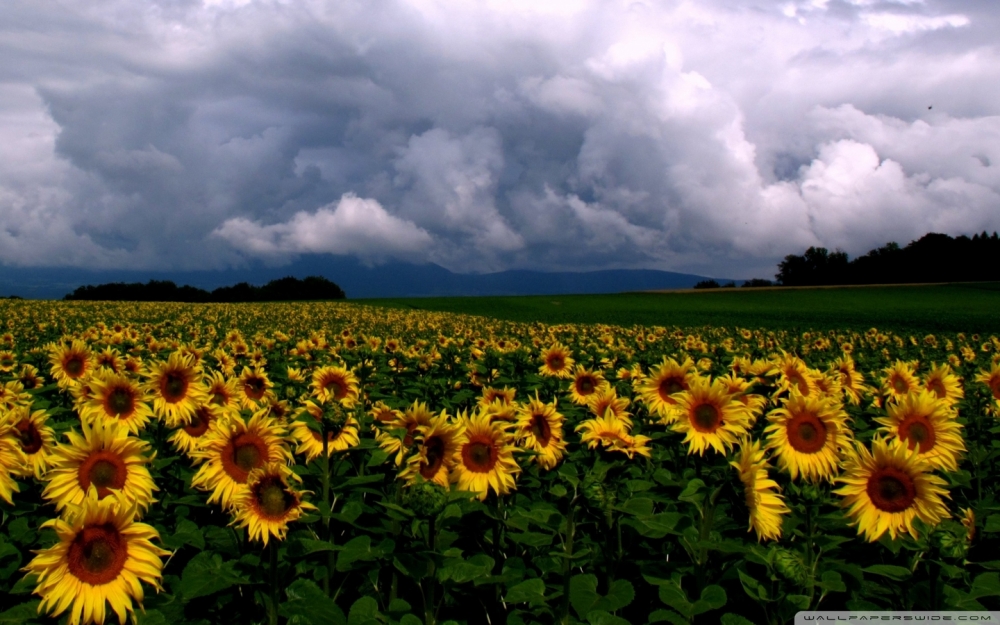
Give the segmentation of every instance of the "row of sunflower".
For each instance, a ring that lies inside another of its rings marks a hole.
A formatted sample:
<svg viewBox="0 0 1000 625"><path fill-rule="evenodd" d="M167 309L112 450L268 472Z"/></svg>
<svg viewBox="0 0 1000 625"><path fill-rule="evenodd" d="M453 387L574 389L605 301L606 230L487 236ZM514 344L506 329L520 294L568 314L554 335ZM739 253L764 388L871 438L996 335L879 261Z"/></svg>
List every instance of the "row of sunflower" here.
<svg viewBox="0 0 1000 625"><path fill-rule="evenodd" d="M182 454L193 466L184 485L205 493L252 542L286 541L298 522L330 524L330 462L360 450L366 458L351 467L379 467L397 486L383 482L383 502L412 503L406 490L430 484L501 508L493 541L474 540L495 561L494 581L508 590L543 579L542 602L514 609L494 598L485 614L503 604L509 619L589 617L559 584L584 584L572 570L549 564L508 580L501 542L546 561L543 532L515 533L523 500L535 515L553 505L560 512L540 527L567 544L589 509L592 555L579 556L585 569L609 575L607 590L626 588L610 572L629 566L625 542L668 555L682 548L703 577L727 559L684 544L691 527L708 539L727 528L712 509L744 518L758 539L788 545L767 550L768 566L787 562L798 541L810 543L805 585L817 588L841 575L820 562L817 538L796 528L798 502L788 498L806 486L820 489L841 520L868 541L918 539L953 514L944 502L971 454L979 469L987 459L968 451L960 407L969 388L979 388L975 432L982 435L1000 404L1000 365L974 372L980 388L961 382L950 364L923 366L907 359L885 362L880 334L852 335L820 370L781 350L767 333L751 332L719 340L657 330L626 333L629 343L608 326L574 339L574 328L531 328L526 334L477 339L469 328L448 335L428 321L422 339L400 327L378 334L312 332L298 341L283 331L247 341L239 331L228 331L215 346L184 335L159 341L122 325L92 328L51 346L45 356L56 389L48 390L28 351L11 351L4 397L0 495L13 506L19 478L37 481L42 501L62 516L39 525L55 529L60 540L26 565L43 612L69 613L71 622L103 622L107 603L121 621L144 599L140 579L159 590L167 552L153 545L159 531L139 521L157 505L156 491L178 489L154 478L148 467L159 457ZM964 524L965 557L975 534L975 506L988 513L990 481L986 493L966 498L956 514ZM658 534L691 491L713 482L720 484L686 516ZM458 589L435 593L420 586L420 600L435 596L431 620L466 596ZM825 354L833 337L810 336L798 342L799 353ZM860 374L853 357L869 354L885 366ZM681 593L703 593L711 585L704 578L692 587L676 581ZM726 483L740 498L730 505L716 499ZM426 520L408 530L436 544ZM56 391L67 410L38 407ZM684 603L667 601L663 581L659 599L684 618ZM604 611L625 614L638 607L604 602ZM381 593L370 580L357 587L358 595ZM333 531L310 531L310 537L333 541ZM976 359L963 356L956 365L970 371ZM443 524L446 504L429 515ZM58 419L64 441L46 423ZM600 539L608 529L619 533L615 541ZM926 339L909 348L934 349ZM364 532L348 522L340 532ZM312 569L315 580L333 574Z"/></svg>

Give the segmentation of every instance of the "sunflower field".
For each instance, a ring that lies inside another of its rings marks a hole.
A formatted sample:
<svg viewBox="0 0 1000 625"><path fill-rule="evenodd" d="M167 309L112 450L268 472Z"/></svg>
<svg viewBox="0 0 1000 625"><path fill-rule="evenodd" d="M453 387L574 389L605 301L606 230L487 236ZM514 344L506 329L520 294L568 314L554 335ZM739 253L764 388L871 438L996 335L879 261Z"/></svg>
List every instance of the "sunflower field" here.
<svg viewBox="0 0 1000 625"><path fill-rule="evenodd" d="M785 623L805 609L1000 610L1000 339L975 332L913 336L875 328L801 333L752 328L524 324L451 314L378 309L347 303L207 304L0 301L0 623L252 623L317 625L725 623Z"/></svg>

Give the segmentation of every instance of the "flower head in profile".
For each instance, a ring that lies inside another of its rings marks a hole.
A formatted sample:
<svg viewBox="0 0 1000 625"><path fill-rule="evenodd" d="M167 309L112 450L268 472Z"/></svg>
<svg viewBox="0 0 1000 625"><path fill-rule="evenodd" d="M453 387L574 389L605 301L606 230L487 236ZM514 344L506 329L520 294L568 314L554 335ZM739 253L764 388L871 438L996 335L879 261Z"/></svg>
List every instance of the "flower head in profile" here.
<svg viewBox="0 0 1000 625"><path fill-rule="evenodd" d="M768 465L759 441L743 440L740 444L740 450L736 461L729 463L736 469L743 484L746 504L750 517L750 524L748 531L754 530L759 540L778 540L782 532L782 515L788 514L790 510L778 493L779 488L776 482L767 476Z"/></svg>

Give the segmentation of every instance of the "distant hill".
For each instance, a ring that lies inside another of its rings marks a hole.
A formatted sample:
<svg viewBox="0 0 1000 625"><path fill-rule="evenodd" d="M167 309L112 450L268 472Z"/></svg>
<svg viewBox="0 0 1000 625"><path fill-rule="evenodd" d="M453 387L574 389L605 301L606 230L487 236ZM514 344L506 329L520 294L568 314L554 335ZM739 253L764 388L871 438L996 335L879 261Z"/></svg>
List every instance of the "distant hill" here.
<svg viewBox="0 0 1000 625"><path fill-rule="evenodd" d="M401 297L572 294L612 293L628 291L691 288L707 276L652 270L611 270L587 272L548 272L517 270L486 274L457 274L435 264L390 263L369 268L353 258L324 255L308 255L291 264L278 267L258 265L247 268L213 271L178 271L92 270L73 268L20 268L0 265L0 296L16 295L31 299L60 299L82 286L112 283L146 283L151 280L166 281L210 291L221 287L245 282L250 285L259 285L288 276L298 277L321 276L336 283L350 299Z"/></svg>

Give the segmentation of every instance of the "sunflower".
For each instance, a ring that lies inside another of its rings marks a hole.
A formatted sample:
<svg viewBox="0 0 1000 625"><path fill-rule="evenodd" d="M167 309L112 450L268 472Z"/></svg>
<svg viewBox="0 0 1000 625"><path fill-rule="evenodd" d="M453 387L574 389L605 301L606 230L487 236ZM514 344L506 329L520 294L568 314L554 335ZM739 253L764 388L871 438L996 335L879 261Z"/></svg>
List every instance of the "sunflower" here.
<svg viewBox="0 0 1000 625"><path fill-rule="evenodd" d="M543 363L539 370L539 374L546 376L567 379L573 377L572 370L575 362L571 357L572 352L569 349L558 342L556 342L544 351L541 356Z"/></svg>
<svg viewBox="0 0 1000 625"><path fill-rule="evenodd" d="M56 445L56 437L53 429L47 425L48 415L45 410L37 410L33 412L26 406L18 406L8 413L9 422L13 429L10 433L18 442L25 457L25 462L21 468L13 471L16 475L24 477L33 476L40 481L48 468L50 456Z"/></svg>
<svg viewBox="0 0 1000 625"><path fill-rule="evenodd" d="M954 374L951 368L948 364L942 364L940 365L932 364L931 370L925 375L924 387L929 391L933 392L935 396L946 401L951 407L964 397L961 381Z"/></svg>
<svg viewBox="0 0 1000 625"><path fill-rule="evenodd" d="M284 442L285 430L266 416L266 411L258 411L246 422L239 416L228 416L213 423L204 437L204 444L190 455L204 462L192 479L192 486L204 491L212 491L207 503L219 502L224 509L231 510L237 495L245 489L250 472L270 462L287 462L291 460L291 455Z"/></svg>
<svg viewBox="0 0 1000 625"><path fill-rule="evenodd" d="M27 459L18 442L17 431L8 416L0 412L0 498L12 505L12 493L20 491L18 484L13 478L11 474L20 474L24 469Z"/></svg>
<svg viewBox="0 0 1000 625"><path fill-rule="evenodd" d="M483 413L474 413L470 418L463 413L459 415L460 432L458 436L458 449L455 454L455 464L450 476L450 481L458 485L459 490L475 493L480 500L485 500L491 488L498 496L506 494L515 488L514 476L520 473L521 469L513 458L514 446L509 443L506 429L501 422L491 423L489 414Z"/></svg>
<svg viewBox="0 0 1000 625"><path fill-rule="evenodd" d="M417 451L409 459L406 466L397 477L410 485L418 482L418 476L424 480L436 483L444 488L448 487L450 474L456 463L456 457L459 447L459 436L461 432L461 426L450 422L447 413L443 411L438 415L432 418L429 424L419 426L416 431Z"/></svg>
<svg viewBox="0 0 1000 625"><path fill-rule="evenodd" d="M299 443L294 453L305 454L307 463L323 454L323 440L321 432L311 429L307 424L306 419L313 419L318 423L322 423L325 406L308 400L297 411L298 418L291 423L290 439ZM357 420L351 415L339 415L339 422L335 424L331 423L330 429L327 433L327 455L357 446L360 441L358 433L359 426Z"/></svg>
<svg viewBox="0 0 1000 625"><path fill-rule="evenodd" d="M883 395L893 400L898 400L904 397L910 393L919 390L921 386L914 372L913 366L909 363L897 360L893 365L883 370L885 374L882 383L881 391Z"/></svg>
<svg viewBox="0 0 1000 625"><path fill-rule="evenodd" d="M767 417L769 424L764 430L767 441L766 448L775 450L779 468L796 480L799 476L808 481L833 480L838 471L841 451L850 440L851 433L846 423L848 418L839 401L831 397L818 395L803 396L793 389L781 407L770 412Z"/></svg>
<svg viewBox="0 0 1000 625"><path fill-rule="evenodd" d="M962 426L956 421L956 417L945 398L938 398L932 391L922 390L905 396L896 403L890 403L887 407L888 416L874 419L883 426L880 430L886 433L889 438L897 438L907 443L908 449L918 448L918 455L936 469L947 471L957 471L959 455L966 450L961 432Z"/></svg>
<svg viewBox="0 0 1000 625"><path fill-rule="evenodd" d="M752 425L761 414L767 403L767 398L757 394L752 394L748 392L754 383L746 380L733 372L718 378L725 385L728 392L733 395L733 398L746 406Z"/></svg>
<svg viewBox="0 0 1000 625"><path fill-rule="evenodd" d="M859 405L861 396L865 389L864 384L864 378L862 374L856 370L854 361L850 355L844 354L843 356L834 360L831 367L830 372L840 377L841 390L848 401L853 405Z"/></svg>
<svg viewBox="0 0 1000 625"><path fill-rule="evenodd" d="M515 432L515 437L523 447L539 454L533 458L541 468L547 470L553 469L564 456L567 444L563 438L564 416L557 411L557 399L550 403L543 403L538 397L536 391L536 396L519 409Z"/></svg>
<svg viewBox="0 0 1000 625"><path fill-rule="evenodd" d="M9 409L22 404L26 405L31 403L31 395L25 392L23 384L17 380L13 380L5 383L0 383L0 410Z"/></svg>
<svg viewBox="0 0 1000 625"><path fill-rule="evenodd" d="M890 443L879 437L872 439L872 452L862 445L857 445L856 451L848 455L844 475L836 480L846 484L834 492L844 497L842 504L861 534L870 542L876 542L887 530L893 539L902 534L917 535L913 522L916 517L927 525L935 526L950 514L940 498L949 496L945 488L945 480L931 473L931 465L919 457L918 452L897 441Z"/></svg>
<svg viewBox="0 0 1000 625"><path fill-rule="evenodd" d="M675 394L687 390L689 386L689 378L693 376L695 366L692 359L686 358L682 364L671 358L664 357L662 363L656 368L651 370L648 376L640 382L636 388L642 401L646 403L650 413L654 414L664 419L671 419L675 414L670 410L676 403Z"/></svg>
<svg viewBox="0 0 1000 625"><path fill-rule="evenodd" d="M506 387L502 389L497 389L490 387L483 387L481 396L478 401L478 405L480 409L484 409L490 406L495 402L499 402L505 405L510 405L514 403L514 398L517 390Z"/></svg>
<svg viewBox="0 0 1000 625"><path fill-rule="evenodd" d="M73 431L65 433L70 443L57 445L50 456L50 469L46 476L48 481L42 496L52 501L59 511L70 505L79 505L84 501L91 486L96 487L98 498L103 499L115 490L120 491L127 501L133 503L141 511L145 511L154 500L152 494L156 487L145 465L150 462L151 456L144 455L149 449L149 443L129 435L127 425L114 423L106 424L100 419L91 424L86 421L81 422L83 435Z"/></svg>
<svg viewBox="0 0 1000 625"><path fill-rule="evenodd" d="M74 340L69 346L52 344L49 348L49 360L51 364L51 373L56 380L60 388L68 388L73 386L92 372L94 367L92 354L83 341Z"/></svg>
<svg viewBox="0 0 1000 625"><path fill-rule="evenodd" d="M273 384L263 369L256 367L252 370L248 367L244 367L240 375L236 380L237 397L241 408L253 411L263 408L269 398L273 396Z"/></svg>
<svg viewBox="0 0 1000 625"><path fill-rule="evenodd" d="M630 399L623 397L618 397L616 389L608 385L606 388L591 395L588 403L588 407L595 416L602 416L606 411L610 411L615 416L631 427L632 424L631 413L626 410L630 403Z"/></svg>
<svg viewBox="0 0 1000 625"><path fill-rule="evenodd" d="M123 373L124 364L118 351L110 347L106 347L103 351L99 352L94 358L95 367L99 369L104 368L116 373Z"/></svg>
<svg viewBox="0 0 1000 625"><path fill-rule="evenodd" d="M17 364L17 358L13 351L5 349L0 351L0 372L7 373L13 371Z"/></svg>
<svg viewBox="0 0 1000 625"><path fill-rule="evenodd" d="M572 401L579 405L586 405L591 395L607 388L609 384L600 372L596 372L586 369L581 365L578 364L573 374L573 378L570 387L570 396Z"/></svg>
<svg viewBox="0 0 1000 625"><path fill-rule="evenodd" d="M737 471L744 488L745 501L749 512L750 524L748 531L754 530L759 540L778 540L782 532L782 522L781 515L791 512L778 493L779 488L776 482L768 477L767 471L769 467L759 441L751 442L745 439L740 443L740 451L736 461L730 463Z"/></svg>
<svg viewBox="0 0 1000 625"><path fill-rule="evenodd" d="M145 388L153 394L153 409L158 416L164 419L168 427L175 427L190 420L197 407L209 400L204 384L201 382L202 372L201 366L195 363L190 355L175 351L169 355L167 362L155 362L146 374L148 380Z"/></svg>
<svg viewBox="0 0 1000 625"><path fill-rule="evenodd" d="M23 364L17 376L17 380L27 389L34 389L43 386L45 379L39 375L39 370L35 366L28 364Z"/></svg>
<svg viewBox="0 0 1000 625"><path fill-rule="evenodd" d="M402 418L402 412L392 408L380 400L375 402L368 413L372 418L374 422L373 426L387 426L397 419Z"/></svg>
<svg viewBox="0 0 1000 625"><path fill-rule="evenodd" d="M353 372L344 367L325 366L317 369L313 372L311 384L312 393L320 402L325 403L333 401L338 402L346 408L352 408L359 398L359 380Z"/></svg>
<svg viewBox="0 0 1000 625"><path fill-rule="evenodd" d="M700 456L710 446L718 452L724 454L738 439L746 434L750 424L750 415L746 406L732 397L723 381L694 376L689 380L689 389L674 396L677 403L674 409L676 417L668 422L674 431L685 434L684 443L688 444L688 454L698 452Z"/></svg>
<svg viewBox="0 0 1000 625"><path fill-rule="evenodd" d="M218 371L210 371L203 379L209 399L209 403L217 407L225 414L238 413L240 409L240 401L236 378L228 378L222 373Z"/></svg>
<svg viewBox="0 0 1000 625"><path fill-rule="evenodd" d="M151 525L135 522L136 506L119 494L100 500L92 488L89 495L78 505L68 506L64 519L52 519L42 524L41 528L53 528L60 542L51 547L41 550L23 570L38 577L34 593L42 598L37 611L56 617L69 609L69 624L104 623L108 603L121 624L125 622L129 614L134 622L133 600L141 606L144 595L140 582L145 582L159 591L163 565L161 558L171 553L155 546L151 541L160 539L158 532Z"/></svg>
<svg viewBox="0 0 1000 625"><path fill-rule="evenodd" d="M792 354L788 354L782 351L781 356L772 357L772 367L766 375L778 377L776 385L778 389L775 395L795 389L805 397L816 391L816 382L817 372L811 371L802 359Z"/></svg>
<svg viewBox="0 0 1000 625"><path fill-rule="evenodd" d="M382 449L389 455L395 454L395 465L400 466L414 441L414 434L418 427L429 425L435 416L424 403L414 401L413 405L408 408L395 420L385 425L384 429L377 433L376 437Z"/></svg>
<svg viewBox="0 0 1000 625"><path fill-rule="evenodd" d="M982 370L975 380L988 386L996 403L1000 406L1000 362L994 362L989 371Z"/></svg>
<svg viewBox="0 0 1000 625"><path fill-rule="evenodd" d="M211 403L199 405L188 423L177 427L168 439L177 451L183 453L197 462L201 461L191 454L201 447L212 424L225 414L220 407Z"/></svg>
<svg viewBox="0 0 1000 625"><path fill-rule="evenodd" d="M88 420L101 419L109 423L117 422L126 424L131 434L137 434L145 428L150 419L154 417L152 410L146 402L148 398L147 391L141 389L138 383L124 375L118 374L108 370L99 370L89 379L90 394L88 400L81 406L81 418Z"/></svg>
<svg viewBox="0 0 1000 625"><path fill-rule="evenodd" d="M306 492L295 490L289 486L289 479L302 480L281 462L271 462L249 472L246 483L246 488L236 495L234 502L235 517L233 523L241 527L247 527L249 539L262 541L266 547L270 537L284 541L288 524L299 519L304 512L318 509L302 499Z"/></svg>
<svg viewBox="0 0 1000 625"><path fill-rule="evenodd" d="M626 454L631 460L636 453L647 457L651 457L651 451L648 447L649 438L644 436L630 434L630 426L607 410L603 416L592 418L584 421L576 426L575 431L582 432L579 442L587 444L588 448L594 449L600 446L609 451L617 451Z"/></svg>

